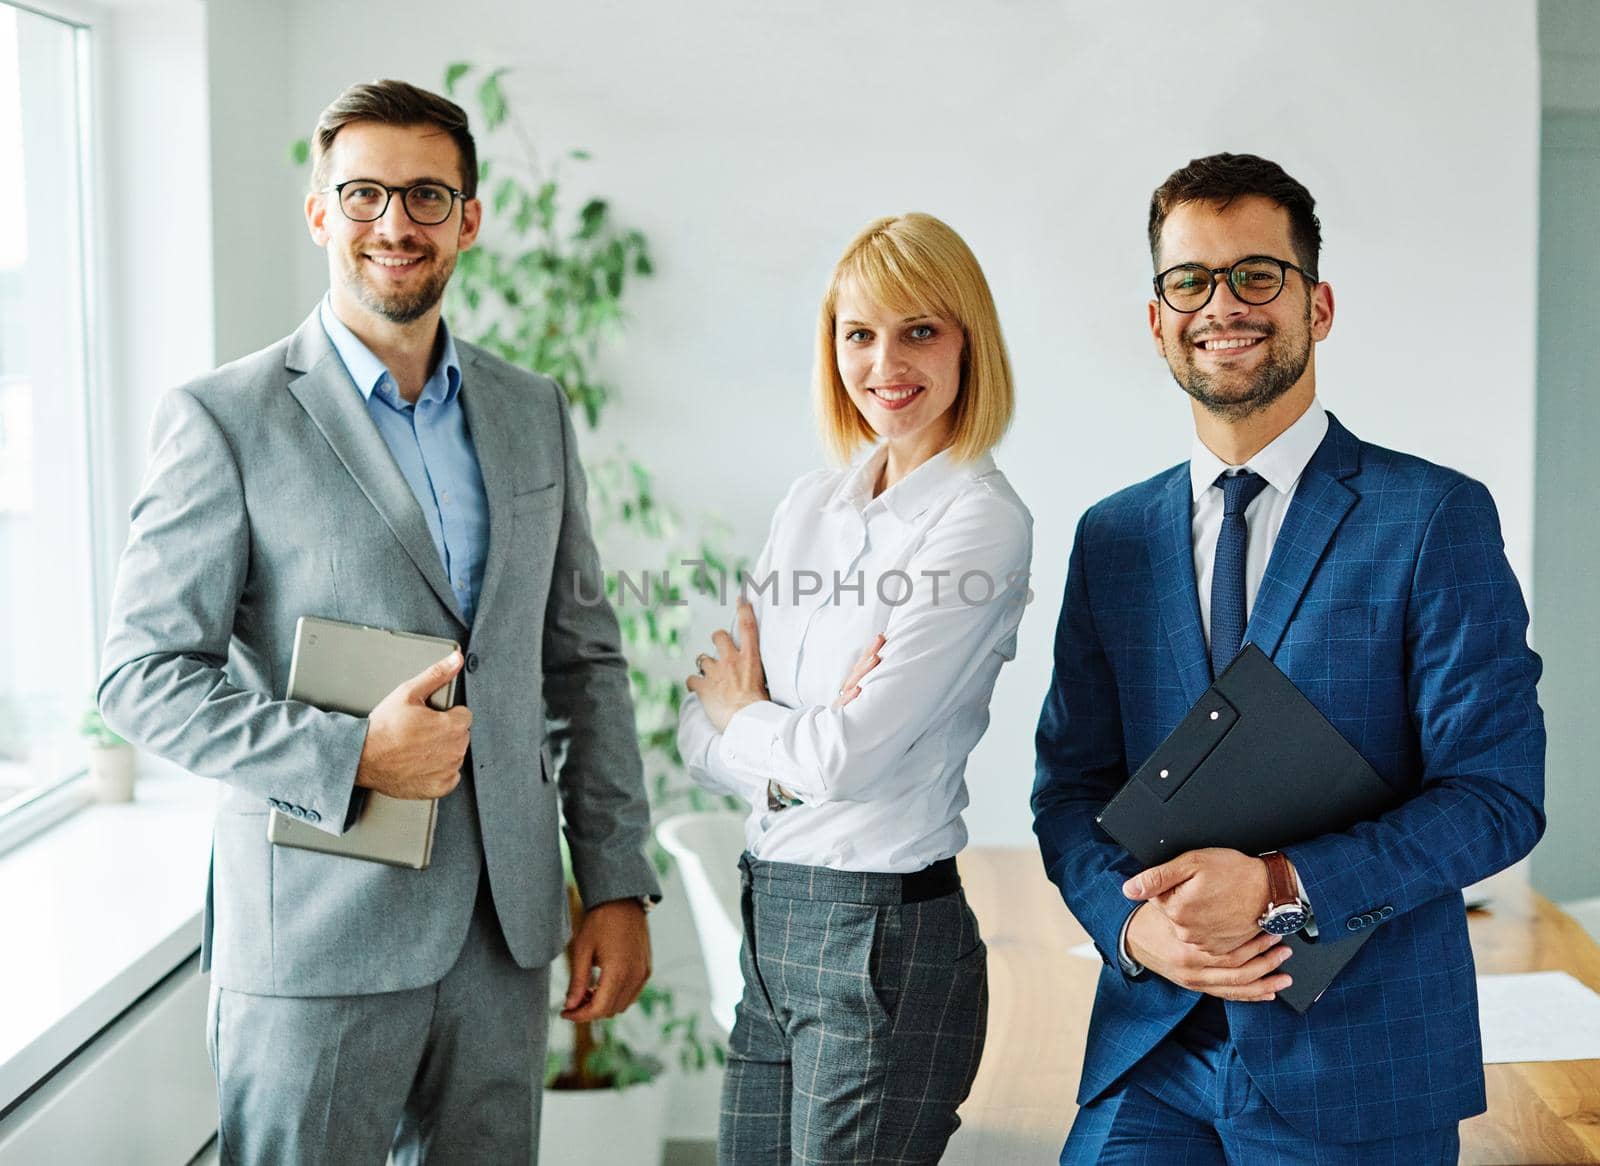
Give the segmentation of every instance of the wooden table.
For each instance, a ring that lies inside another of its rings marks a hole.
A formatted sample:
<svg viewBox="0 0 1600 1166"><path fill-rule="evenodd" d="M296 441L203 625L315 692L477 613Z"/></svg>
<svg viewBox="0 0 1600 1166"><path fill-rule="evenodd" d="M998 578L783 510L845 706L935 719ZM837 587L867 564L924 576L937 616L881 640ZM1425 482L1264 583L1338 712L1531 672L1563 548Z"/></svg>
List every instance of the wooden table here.
<svg viewBox="0 0 1600 1166"><path fill-rule="evenodd" d="M1037 852L1030 848L972 848L960 857L963 881L989 946L990 1016L984 1061L944 1161L955 1166L1003 1166L1054 1163L1075 1112L1074 1102L1099 962L1067 953L1088 938L1044 876ZM1489 1111L1462 1125L1462 1163L1515 1165L1600 1162L1600 1061L1486 1065ZM1577 923L1528 887L1524 869L1515 867L1485 884L1491 908L1469 915L1471 938L1479 972L1565 971L1600 991L1600 949Z"/></svg>

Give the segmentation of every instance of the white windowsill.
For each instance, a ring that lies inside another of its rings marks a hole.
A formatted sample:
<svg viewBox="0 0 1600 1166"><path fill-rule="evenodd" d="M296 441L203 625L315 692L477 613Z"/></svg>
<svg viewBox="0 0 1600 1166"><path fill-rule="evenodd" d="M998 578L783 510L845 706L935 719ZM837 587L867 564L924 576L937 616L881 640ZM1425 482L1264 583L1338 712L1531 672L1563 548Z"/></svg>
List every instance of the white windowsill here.
<svg viewBox="0 0 1600 1166"><path fill-rule="evenodd" d="M75 813L93 800L92 787L86 773L80 773L58 783L51 788L0 804L0 855L3 855Z"/></svg>
<svg viewBox="0 0 1600 1166"><path fill-rule="evenodd" d="M0 857L0 1113L39 1082L176 967L199 951L216 786L143 755L135 802L122 805L91 805Z"/></svg>

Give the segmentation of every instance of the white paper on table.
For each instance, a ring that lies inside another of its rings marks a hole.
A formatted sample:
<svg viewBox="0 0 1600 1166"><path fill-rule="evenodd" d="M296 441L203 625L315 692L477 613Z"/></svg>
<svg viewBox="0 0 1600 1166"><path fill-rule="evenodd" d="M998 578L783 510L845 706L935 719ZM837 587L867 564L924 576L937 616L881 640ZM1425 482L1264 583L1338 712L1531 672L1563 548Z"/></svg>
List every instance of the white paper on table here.
<svg viewBox="0 0 1600 1166"><path fill-rule="evenodd" d="M1545 972L1477 976L1484 1063L1531 1062L1600 1059L1600 995L1566 972Z"/></svg>

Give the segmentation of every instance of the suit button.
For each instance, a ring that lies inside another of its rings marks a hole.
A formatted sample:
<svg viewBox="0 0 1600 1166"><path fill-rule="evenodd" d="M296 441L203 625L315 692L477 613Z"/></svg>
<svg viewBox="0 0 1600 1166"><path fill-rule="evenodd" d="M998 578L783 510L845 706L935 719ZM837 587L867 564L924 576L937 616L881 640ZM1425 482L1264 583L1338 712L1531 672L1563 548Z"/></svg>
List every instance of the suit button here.
<svg viewBox="0 0 1600 1166"><path fill-rule="evenodd" d="M475 653L470 652L466 655L465 662L465 668L467 672L472 673L476 671L479 663L479 659Z"/></svg>
<svg viewBox="0 0 1600 1166"><path fill-rule="evenodd" d="M291 815L299 819L304 819L306 816L306 811L302 808L298 806L294 806L290 808Z"/></svg>
<svg viewBox="0 0 1600 1166"><path fill-rule="evenodd" d="M1394 914L1394 907L1386 905L1379 910L1380 918L1388 918Z"/></svg>
<svg viewBox="0 0 1600 1166"><path fill-rule="evenodd" d="M269 804L272 808L280 810L284 808L283 803L277 799L269 798L268 800Z"/></svg>
<svg viewBox="0 0 1600 1166"><path fill-rule="evenodd" d="M1352 918L1346 921L1347 930L1354 932L1359 930L1362 925L1361 921L1357 918Z"/></svg>
<svg viewBox="0 0 1600 1166"><path fill-rule="evenodd" d="M306 820L309 822L315 823L320 821L320 814L314 810L308 810L306 813Z"/></svg>

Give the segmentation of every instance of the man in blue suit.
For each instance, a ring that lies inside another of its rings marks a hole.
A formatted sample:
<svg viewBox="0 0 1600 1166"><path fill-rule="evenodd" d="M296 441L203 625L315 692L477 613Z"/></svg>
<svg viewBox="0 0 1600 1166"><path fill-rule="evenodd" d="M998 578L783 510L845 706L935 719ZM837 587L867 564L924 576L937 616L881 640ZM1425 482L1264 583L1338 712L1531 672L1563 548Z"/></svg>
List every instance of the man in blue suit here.
<svg viewBox="0 0 1600 1166"><path fill-rule="evenodd" d="M1311 194L1272 161L1224 153L1189 163L1154 192L1148 233L1157 274L1148 316L1153 339L1191 403L1197 433L1190 460L1093 506L1078 525L1055 644L1055 670L1039 724L1033 809L1045 867L1104 958L1065 1163L1443 1163L1457 1160L1459 1121L1486 1109L1474 975L1461 889L1525 856L1542 833L1544 732L1535 690L1541 663L1526 644L1527 610L1504 553L1496 509L1486 488L1460 473L1358 440L1317 402L1313 351L1334 322L1333 290L1317 277L1320 235ZM1096 827L1095 817L1245 643L1261 648L1396 791L1398 806L1378 819L1261 857L1218 848L1193 851L1146 871ZM1279 933L1305 926L1313 935L1373 931L1370 940L1306 1014L1271 1001L1295 974Z"/></svg>

